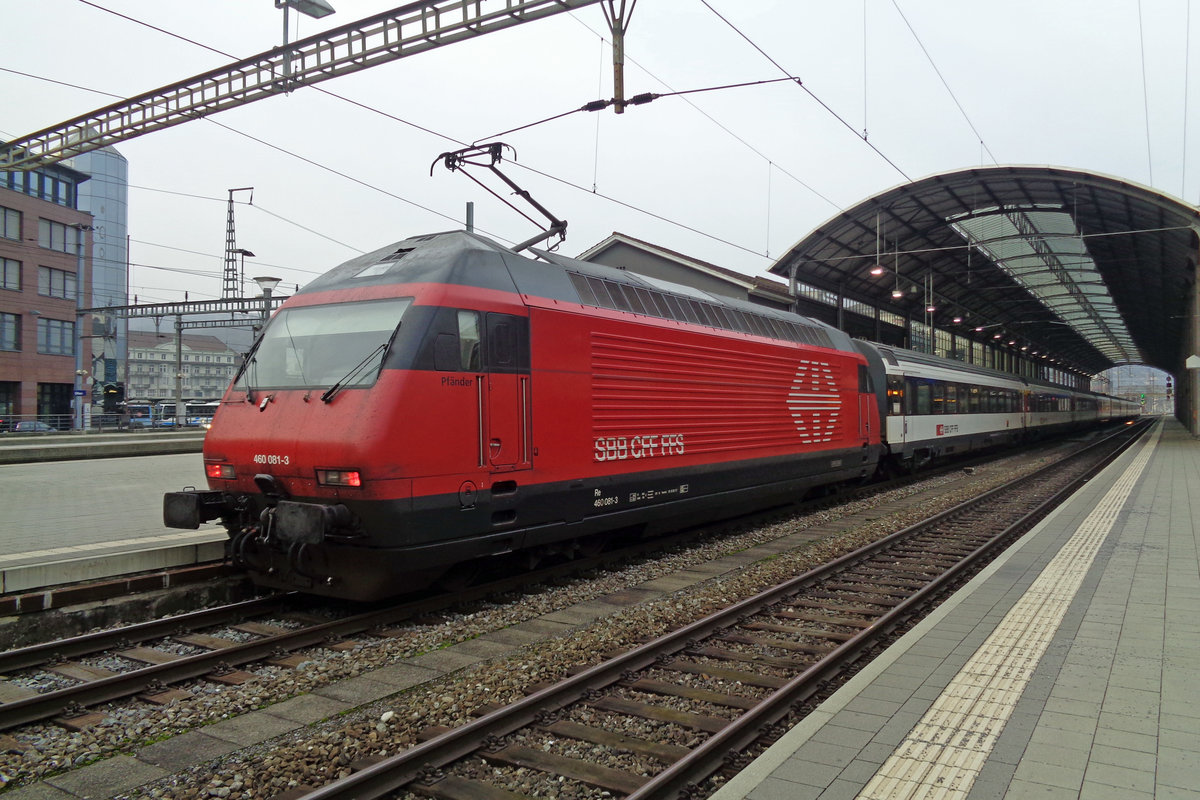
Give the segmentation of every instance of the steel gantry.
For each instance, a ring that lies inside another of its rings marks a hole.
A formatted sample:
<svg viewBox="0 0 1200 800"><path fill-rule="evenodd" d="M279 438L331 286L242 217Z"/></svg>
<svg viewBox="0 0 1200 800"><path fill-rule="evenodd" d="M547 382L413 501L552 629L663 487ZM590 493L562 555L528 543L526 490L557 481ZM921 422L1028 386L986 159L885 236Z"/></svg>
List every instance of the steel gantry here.
<svg viewBox="0 0 1200 800"><path fill-rule="evenodd" d="M25 169L46 165L148 133L310 85L471 38L597 3L602 0L420 0L259 54L161 88L127 99L0 145L0 170Z"/></svg>
<svg viewBox="0 0 1200 800"><path fill-rule="evenodd" d="M255 298L234 297L217 300L191 301L171 303L112 306L82 309L78 311L77 326L89 315L110 316L120 318L151 318L174 317L175 339L175 405L177 421L185 407L183 401L182 337L185 329L246 326L261 327L269 318L271 314L287 297L274 294L264 287L264 296ZM214 319L185 322L183 317L229 313L230 319ZM248 315L242 319L235 318L237 314ZM182 426L177 424L175 430L181 430Z"/></svg>

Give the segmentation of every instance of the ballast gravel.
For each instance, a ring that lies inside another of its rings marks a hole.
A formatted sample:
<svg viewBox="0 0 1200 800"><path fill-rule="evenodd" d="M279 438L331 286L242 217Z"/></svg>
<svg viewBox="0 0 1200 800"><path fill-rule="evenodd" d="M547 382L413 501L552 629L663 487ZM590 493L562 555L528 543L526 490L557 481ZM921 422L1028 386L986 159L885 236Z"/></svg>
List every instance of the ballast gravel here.
<svg viewBox="0 0 1200 800"><path fill-rule="evenodd" d="M458 726L470 720L474 708L514 701L532 684L564 678L572 667L601 661L601 653L617 650L688 623L1002 483L1045 465L1057 456L1016 456L975 468L973 474L949 474L863 500L705 542L631 566L531 592L509 602L482 602L460 612L444 612L438 622L407 625L401 636L363 637L351 650L313 649L296 669L257 665L249 668L258 678L237 687L197 680L183 685L192 695L162 708L129 701L104 707L105 719L97 726L76 733L51 724L30 725L12 733L19 746L0 755L0 784L22 785L226 719L492 632L856 513L916 495L929 495L929 501L872 519L848 531L732 571L658 599L617 611L568 635L532 644L511 656L477 664L351 712L172 775L118 798L265 800L300 785L320 785L350 773L350 763L367 757L392 755L418 743L418 733L427 726ZM577 708L565 713L564 718L651 740L692 747L706 736L686 729ZM530 771L479 763L477 771L504 779L498 784L515 791L547 793ZM557 797L600 798L612 794L567 782L555 788ZM757 686L720 687L697 676L697 687L757 697ZM731 716L727 709L711 706L712 715ZM595 747L572 741L555 747ZM760 674L787 674L767 667ZM93 658L96 666L110 663L104 658Z"/></svg>

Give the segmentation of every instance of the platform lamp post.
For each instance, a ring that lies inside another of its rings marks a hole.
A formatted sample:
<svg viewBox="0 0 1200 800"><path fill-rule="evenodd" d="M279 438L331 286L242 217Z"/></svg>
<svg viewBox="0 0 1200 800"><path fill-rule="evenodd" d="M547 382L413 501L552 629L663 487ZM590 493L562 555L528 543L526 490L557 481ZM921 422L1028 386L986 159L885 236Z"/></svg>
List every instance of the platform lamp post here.
<svg viewBox="0 0 1200 800"><path fill-rule="evenodd" d="M78 431L86 431L84 420L84 412L86 393L84 379L88 373L83 367L84 320L85 316L81 311L86 308L85 297L84 245L86 238L86 232L94 230L93 226L80 223L72 226L77 232L76 312L73 339L75 362L75 374L73 392L73 414L72 429Z"/></svg>
<svg viewBox="0 0 1200 800"><path fill-rule="evenodd" d="M245 257L255 258L255 253L244 248L239 248L231 252L241 255L240 264L240 268L238 288L238 294L240 295L244 292L245 270Z"/></svg>
<svg viewBox="0 0 1200 800"><path fill-rule="evenodd" d="M271 311L271 299L274 290L282 280L274 277L260 276L252 279L260 286L262 291L263 305L262 315L260 326L265 325L269 319Z"/></svg>

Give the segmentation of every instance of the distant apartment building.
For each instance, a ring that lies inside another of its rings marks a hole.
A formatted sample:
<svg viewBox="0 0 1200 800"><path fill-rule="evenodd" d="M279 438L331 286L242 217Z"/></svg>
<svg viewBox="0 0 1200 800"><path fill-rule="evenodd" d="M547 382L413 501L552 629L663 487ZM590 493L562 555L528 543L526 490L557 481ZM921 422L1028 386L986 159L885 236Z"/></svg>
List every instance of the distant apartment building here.
<svg viewBox="0 0 1200 800"><path fill-rule="evenodd" d="M40 418L59 428L70 428L75 405L76 371L82 372L81 382L89 391L91 370L90 358L77 365L76 354L82 347L75 312L91 293L90 264L92 216L77 207L79 186L90 176L61 164L28 171L0 171L0 426L18 418ZM79 405L91 402L85 395Z"/></svg>
<svg viewBox="0 0 1200 800"><path fill-rule="evenodd" d="M129 330L128 335L128 353L126 391L126 400L174 400L176 393L175 379L177 363L176 341L174 333L166 334L145 331ZM223 395L238 367L241 356L218 338L210 335L192 335L184 334L182 338L182 355L183 395L185 399L218 399Z"/></svg>

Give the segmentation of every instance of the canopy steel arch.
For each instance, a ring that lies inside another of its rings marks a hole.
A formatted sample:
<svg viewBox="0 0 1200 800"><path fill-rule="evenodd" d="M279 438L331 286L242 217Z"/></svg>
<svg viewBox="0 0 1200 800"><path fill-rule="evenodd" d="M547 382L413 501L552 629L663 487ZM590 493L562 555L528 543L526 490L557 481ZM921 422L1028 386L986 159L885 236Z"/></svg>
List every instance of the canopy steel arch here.
<svg viewBox="0 0 1200 800"><path fill-rule="evenodd" d="M1136 183L1084 170L1031 166L994 166L944 172L885 190L832 217L794 245L770 271L907 320L922 320L971 341L987 344L1003 329L1003 340L1018 339L1031 350L1052 351L1058 368L1088 377L1120 363L1144 363L1173 373L1181 370L1189 337L1189 303L1196 294L1196 264L1200 254L1200 208ZM872 336L868 323L851 320L857 335Z"/></svg>
<svg viewBox="0 0 1200 800"><path fill-rule="evenodd" d="M0 170L27 169L52 163L152 132L309 85L471 38L597 3L602 0L421 0L298 41L113 104L0 145Z"/></svg>

